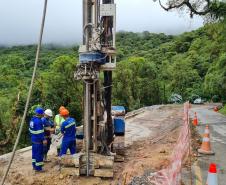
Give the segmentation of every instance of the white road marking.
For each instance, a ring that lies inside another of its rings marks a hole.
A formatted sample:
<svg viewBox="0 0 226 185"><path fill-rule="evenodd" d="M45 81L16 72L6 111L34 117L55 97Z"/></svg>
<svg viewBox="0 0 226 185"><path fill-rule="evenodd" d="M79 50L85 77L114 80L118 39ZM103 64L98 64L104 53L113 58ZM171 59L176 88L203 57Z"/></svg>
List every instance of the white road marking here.
<svg viewBox="0 0 226 185"><path fill-rule="evenodd" d="M220 125L214 125L212 126L215 132L216 132L222 136L226 137L226 125L222 125L218 124Z"/></svg>

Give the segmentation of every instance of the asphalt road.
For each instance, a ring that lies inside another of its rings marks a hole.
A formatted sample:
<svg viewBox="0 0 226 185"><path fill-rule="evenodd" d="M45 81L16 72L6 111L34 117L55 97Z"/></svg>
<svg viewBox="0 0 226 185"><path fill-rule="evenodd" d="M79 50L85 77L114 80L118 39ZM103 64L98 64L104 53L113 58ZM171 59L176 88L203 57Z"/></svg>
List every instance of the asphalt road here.
<svg viewBox="0 0 226 185"><path fill-rule="evenodd" d="M198 132L202 135L204 133L205 125L208 124L210 129L210 138L212 150L215 152L215 155L209 156L201 155L198 159L197 163L193 166L193 170L195 175L194 180L194 184L199 185L207 184L206 183L209 165L211 163L216 163L218 166L219 171L218 172L218 185L225 185L226 183L226 117L219 113L213 111L213 106L209 105L205 105L201 106L194 106L191 110L191 117L193 117L195 111L196 113L197 111L198 121L199 119L199 124L197 127Z"/></svg>

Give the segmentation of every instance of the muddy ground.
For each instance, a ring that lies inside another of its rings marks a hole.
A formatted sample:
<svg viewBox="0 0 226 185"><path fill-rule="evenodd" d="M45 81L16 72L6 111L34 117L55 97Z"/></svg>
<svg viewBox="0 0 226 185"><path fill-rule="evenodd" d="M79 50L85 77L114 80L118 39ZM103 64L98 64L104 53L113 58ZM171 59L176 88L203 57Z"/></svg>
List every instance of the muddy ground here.
<svg viewBox="0 0 226 185"><path fill-rule="evenodd" d="M125 138L126 148L125 161L120 163L115 163L114 168L114 179L105 179L90 177L77 177L73 175L73 168L64 169L61 173L58 170L57 156L55 158L55 151L51 151L50 157L51 162L45 164L44 168L47 172L39 174L35 174L32 169L31 162L31 150L17 155L15 159L7 179L7 185L67 185L65 184L74 185L105 185L135 184L132 183L137 176L141 176L147 172L159 170L167 166L169 159L171 153L177 140L181 125L183 121L183 107L174 105L172 106L156 106L145 108L143 113L126 120L126 133ZM0 159L0 179L7 164L7 159L2 160Z"/></svg>

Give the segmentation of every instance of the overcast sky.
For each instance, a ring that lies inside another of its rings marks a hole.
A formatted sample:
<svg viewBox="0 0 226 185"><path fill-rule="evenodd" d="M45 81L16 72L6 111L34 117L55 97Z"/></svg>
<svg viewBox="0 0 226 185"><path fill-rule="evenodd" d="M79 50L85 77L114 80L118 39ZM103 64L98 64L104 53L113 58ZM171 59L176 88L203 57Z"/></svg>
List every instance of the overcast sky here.
<svg viewBox="0 0 226 185"><path fill-rule="evenodd" d="M177 34L195 29L203 25L203 19L196 17L190 20L189 15L182 15L176 11L170 12L166 12L160 7L158 3L154 3L153 0L116 0L117 6L117 30L121 30L138 32L147 31L158 33ZM0 0L0 44L16 45L21 44L29 44L37 42L40 26L43 4L44 0ZM47 43L70 44L80 43L82 36L82 0L49 0L44 38L43 42Z"/></svg>

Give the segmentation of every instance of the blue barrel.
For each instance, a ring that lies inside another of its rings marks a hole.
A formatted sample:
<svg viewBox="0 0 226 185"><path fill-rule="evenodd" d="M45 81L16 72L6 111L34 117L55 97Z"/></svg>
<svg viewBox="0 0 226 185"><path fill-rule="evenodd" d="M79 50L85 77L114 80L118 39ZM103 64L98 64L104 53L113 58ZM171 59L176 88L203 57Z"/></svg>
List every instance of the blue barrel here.
<svg viewBox="0 0 226 185"><path fill-rule="evenodd" d="M114 134L117 135L124 135L125 133L125 121L124 117L115 117L114 120Z"/></svg>

